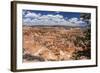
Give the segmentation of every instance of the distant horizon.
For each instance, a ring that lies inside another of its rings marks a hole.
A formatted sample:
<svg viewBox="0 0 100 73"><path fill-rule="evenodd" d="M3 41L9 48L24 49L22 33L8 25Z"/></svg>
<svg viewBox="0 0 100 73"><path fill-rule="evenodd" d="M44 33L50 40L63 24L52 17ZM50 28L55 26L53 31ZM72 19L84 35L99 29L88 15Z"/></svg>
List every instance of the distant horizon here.
<svg viewBox="0 0 100 73"><path fill-rule="evenodd" d="M22 21L23 25L32 26L34 26L39 25L37 26L42 25L46 26L44 25L51 26L56 26L54 25L63 26L79 26L77 27L87 26L88 25L83 19L80 15L82 14L78 12L66 12L52 11L46 11L32 10L22 10ZM86 20L89 21L91 20Z"/></svg>

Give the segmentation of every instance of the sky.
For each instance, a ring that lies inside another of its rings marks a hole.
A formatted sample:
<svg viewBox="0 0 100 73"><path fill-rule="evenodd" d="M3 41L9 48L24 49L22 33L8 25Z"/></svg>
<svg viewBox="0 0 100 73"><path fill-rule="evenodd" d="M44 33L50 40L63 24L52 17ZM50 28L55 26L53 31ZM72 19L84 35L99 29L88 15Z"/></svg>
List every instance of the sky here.
<svg viewBox="0 0 100 73"><path fill-rule="evenodd" d="M45 11L31 10L22 10L22 19L23 25L32 25L30 26L35 25L59 25L74 26L84 26L88 24L82 19L84 18L80 18L80 14L82 13L76 12L67 12L53 11Z"/></svg>

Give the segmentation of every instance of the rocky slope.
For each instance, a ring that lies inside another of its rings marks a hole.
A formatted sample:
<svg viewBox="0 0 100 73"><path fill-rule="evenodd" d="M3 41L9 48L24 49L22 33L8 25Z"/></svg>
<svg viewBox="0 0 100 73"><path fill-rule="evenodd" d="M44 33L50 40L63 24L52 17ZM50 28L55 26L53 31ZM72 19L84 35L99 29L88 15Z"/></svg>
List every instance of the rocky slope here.
<svg viewBox="0 0 100 73"><path fill-rule="evenodd" d="M88 31L88 29L72 28L68 29L63 27L32 27L24 26L23 29L23 62L27 62L48 61L56 61L71 60L88 59L92 58L90 56L90 45L91 47L90 38L90 31Z"/></svg>

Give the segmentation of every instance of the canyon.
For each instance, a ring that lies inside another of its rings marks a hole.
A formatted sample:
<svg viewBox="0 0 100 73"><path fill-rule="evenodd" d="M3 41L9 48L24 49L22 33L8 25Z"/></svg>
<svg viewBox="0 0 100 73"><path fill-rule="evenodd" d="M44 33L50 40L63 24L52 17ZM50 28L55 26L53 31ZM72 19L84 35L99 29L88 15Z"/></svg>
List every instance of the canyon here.
<svg viewBox="0 0 100 73"><path fill-rule="evenodd" d="M30 62L51 61L57 61L78 60L90 59L91 57L91 47L90 34L91 32L90 33L90 28L81 28L77 27L73 28L73 27L68 28L64 27L43 27L39 26L37 27L27 26L23 26L23 62Z"/></svg>

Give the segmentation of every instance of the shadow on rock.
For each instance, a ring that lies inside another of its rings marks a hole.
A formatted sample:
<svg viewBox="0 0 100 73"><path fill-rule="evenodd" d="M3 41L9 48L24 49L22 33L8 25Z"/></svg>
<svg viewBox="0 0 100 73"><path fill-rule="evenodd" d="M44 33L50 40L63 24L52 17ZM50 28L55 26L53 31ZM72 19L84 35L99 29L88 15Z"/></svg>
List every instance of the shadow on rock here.
<svg viewBox="0 0 100 73"><path fill-rule="evenodd" d="M24 56L23 54L23 59L25 59L27 61L45 61L42 57L36 56L34 56L30 54L25 54Z"/></svg>

